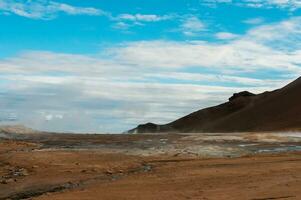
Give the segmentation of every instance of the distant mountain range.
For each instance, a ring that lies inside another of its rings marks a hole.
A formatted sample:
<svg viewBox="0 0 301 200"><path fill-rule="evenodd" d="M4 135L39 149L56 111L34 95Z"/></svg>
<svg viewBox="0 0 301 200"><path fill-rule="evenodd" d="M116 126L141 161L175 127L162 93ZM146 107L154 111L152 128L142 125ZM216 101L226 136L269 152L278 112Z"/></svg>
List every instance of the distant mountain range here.
<svg viewBox="0 0 301 200"><path fill-rule="evenodd" d="M281 89L270 92L266 92L256 95L246 91L234 94L233 96L229 98L229 101L220 105L200 110L167 124L161 125L150 123L140 125L127 132L132 133L148 133L169 132L174 133L183 132L187 133L200 132L206 132L210 133L219 132L244 132L267 131L290 131L301 130L301 78L299 78Z"/></svg>

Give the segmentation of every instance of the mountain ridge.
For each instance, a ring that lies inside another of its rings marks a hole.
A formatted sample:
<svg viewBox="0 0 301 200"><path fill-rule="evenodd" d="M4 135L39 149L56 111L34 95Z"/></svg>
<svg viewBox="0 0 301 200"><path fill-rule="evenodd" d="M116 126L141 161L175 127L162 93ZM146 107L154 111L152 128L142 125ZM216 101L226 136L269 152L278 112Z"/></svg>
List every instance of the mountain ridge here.
<svg viewBox="0 0 301 200"><path fill-rule="evenodd" d="M127 132L132 133L148 133L169 132L173 133L184 132L190 133L197 132L206 132L210 133L221 132L245 132L268 131L278 131L301 130L301 78L298 79L279 89L273 91L261 93L257 95L247 91L236 93L226 102L219 105L199 110L176 120L167 124L161 125L150 123L140 125Z"/></svg>

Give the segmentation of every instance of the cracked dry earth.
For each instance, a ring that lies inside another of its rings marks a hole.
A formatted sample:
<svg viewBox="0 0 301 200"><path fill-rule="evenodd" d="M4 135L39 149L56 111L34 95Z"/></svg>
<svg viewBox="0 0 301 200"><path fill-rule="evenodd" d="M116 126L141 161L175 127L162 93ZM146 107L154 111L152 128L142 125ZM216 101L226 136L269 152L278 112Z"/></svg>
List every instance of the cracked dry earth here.
<svg viewBox="0 0 301 200"><path fill-rule="evenodd" d="M8 140L2 140L0 144L0 200L10 199L57 200L117 200L121 199L146 200L174 199L243 200L257 200L280 199L296 200L301 199L301 153L294 152L286 153L251 155L234 158L211 158L189 157L184 155L174 156L167 154L146 156L130 155L122 153L116 153L104 152L100 149L77 150L73 149L42 149L39 143Z"/></svg>

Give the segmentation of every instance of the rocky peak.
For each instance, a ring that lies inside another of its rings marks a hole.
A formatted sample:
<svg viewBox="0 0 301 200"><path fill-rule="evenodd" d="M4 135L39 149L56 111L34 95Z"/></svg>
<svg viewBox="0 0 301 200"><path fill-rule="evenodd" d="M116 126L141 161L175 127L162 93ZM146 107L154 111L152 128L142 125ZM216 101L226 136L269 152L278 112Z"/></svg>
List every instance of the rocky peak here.
<svg viewBox="0 0 301 200"><path fill-rule="evenodd" d="M246 91L241 91L243 92L235 93L233 94L232 97L229 98L229 101L232 101L240 97L245 97L256 96L256 95L250 92Z"/></svg>

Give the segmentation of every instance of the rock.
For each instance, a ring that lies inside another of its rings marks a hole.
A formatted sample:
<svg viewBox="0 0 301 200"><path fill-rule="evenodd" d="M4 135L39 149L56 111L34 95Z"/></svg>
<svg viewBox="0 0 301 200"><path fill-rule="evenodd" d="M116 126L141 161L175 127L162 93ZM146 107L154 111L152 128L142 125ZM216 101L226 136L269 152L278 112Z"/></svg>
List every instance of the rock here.
<svg viewBox="0 0 301 200"><path fill-rule="evenodd" d="M232 101L240 97L245 97L256 96L256 95L252 93L247 91L242 91L244 92L234 93L232 97L229 98L229 101Z"/></svg>
<svg viewBox="0 0 301 200"><path fill-rule="evenodd" d="M16 182L15 179L9 178L11 179L1 180L0 183L3 184L7 184L11 183Z"/></svg>
<svg viewBox="0 0 301 200"><path fill-rule="evenodd" d="M28 170L24 168L18 168L11 171L12 176L28 176L29 174Z"/></svg>
<svg viewBox="0 0 301 200"><path fill-rule="evenodd" d="M105 173L108 175L112 175L113 173L113 171L109 169L108 170L107 169Z"/></svg>
<svg viewBox="0 0 301 200"><path fill-rule="evenodd" d="M29 176L29 173L26 171L25 170L22 174L22 176Z"/></svg>
<svg viewBox="0 0 301 200"><path fill-rule="evenodd" d="M145 164L144 166L143 164L143 170L144 172L148 172L152 170L152 166L150 165Z"/></svg>

